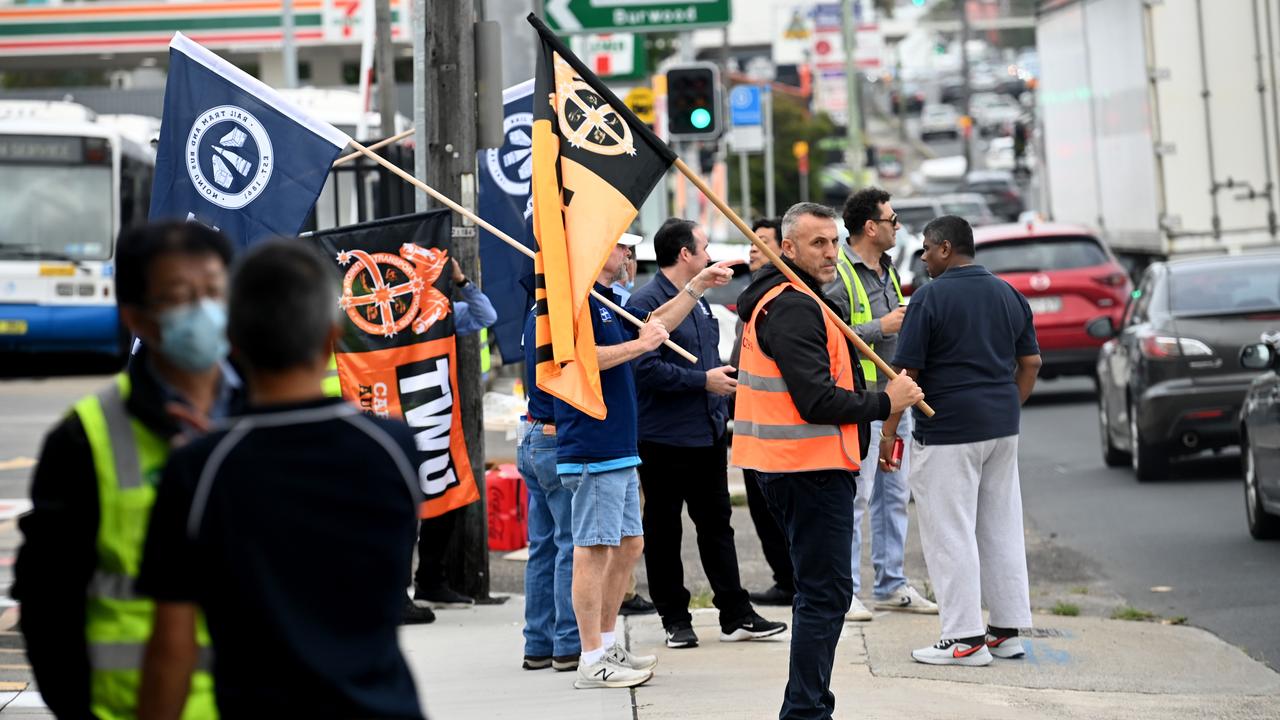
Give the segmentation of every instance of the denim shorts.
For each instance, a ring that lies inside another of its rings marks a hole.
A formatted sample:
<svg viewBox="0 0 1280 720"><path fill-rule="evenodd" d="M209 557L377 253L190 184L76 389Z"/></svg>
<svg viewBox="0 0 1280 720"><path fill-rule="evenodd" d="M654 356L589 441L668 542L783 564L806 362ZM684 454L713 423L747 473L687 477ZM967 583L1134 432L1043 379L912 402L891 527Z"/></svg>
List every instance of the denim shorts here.
<svg viewBox="0 0 1280 720"><path fill-rule="evenodd" d="M573 493L572 506L572 533L574 545L579 547L602 546L619 546L623 537L643 536L639 494L639 478L636 466L601 472L590 472L585 465L580 473L559 476L562 484Z"/></svg>

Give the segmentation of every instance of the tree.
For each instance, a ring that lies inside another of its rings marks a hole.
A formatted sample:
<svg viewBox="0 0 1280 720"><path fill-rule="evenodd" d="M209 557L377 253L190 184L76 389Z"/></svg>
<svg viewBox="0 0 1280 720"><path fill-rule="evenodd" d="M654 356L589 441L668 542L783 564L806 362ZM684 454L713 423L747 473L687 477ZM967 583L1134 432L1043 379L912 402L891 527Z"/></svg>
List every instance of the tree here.
<svg viewBox="0 0 1280 720"><path fill-rule="evenodd" d="M776 204L779 215L791 205L800 201L798 163L792 152L793 143L802 140L808 142L810 147L809 198L814 201L821 201L822 154L817 148L819 141L824 138L841 136L841 132L826 113L814 115L809 112L803 99L775 93L773 120L775 140L775 170ZM764 178L764 153L757 153L749 156L748 164L750 181L752 217L763 215L766 208ZM740 204L741 191L736 157L731 157L729 172L729 197L725 199L736 207Z"/></svg>

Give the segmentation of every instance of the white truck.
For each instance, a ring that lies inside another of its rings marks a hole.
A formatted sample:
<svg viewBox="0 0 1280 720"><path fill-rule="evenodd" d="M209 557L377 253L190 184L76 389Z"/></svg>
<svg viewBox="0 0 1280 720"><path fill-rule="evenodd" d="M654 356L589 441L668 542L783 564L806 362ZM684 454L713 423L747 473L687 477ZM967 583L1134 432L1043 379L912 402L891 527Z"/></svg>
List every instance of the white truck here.
<svg viewBox="0 0 1280 720"><path fill-rule="evenodd" d="M1277 175L1280 171L1280 115L1277 111L1277 55L1280 51L1280 11L1269 2L1182 0L1044 0L1037 19L1037 43L1042 69L1037 98L1047 210L1054 220L1094 226L1117 254L1138 266L1171 255L1231 252L1277 244Z"/></svg>

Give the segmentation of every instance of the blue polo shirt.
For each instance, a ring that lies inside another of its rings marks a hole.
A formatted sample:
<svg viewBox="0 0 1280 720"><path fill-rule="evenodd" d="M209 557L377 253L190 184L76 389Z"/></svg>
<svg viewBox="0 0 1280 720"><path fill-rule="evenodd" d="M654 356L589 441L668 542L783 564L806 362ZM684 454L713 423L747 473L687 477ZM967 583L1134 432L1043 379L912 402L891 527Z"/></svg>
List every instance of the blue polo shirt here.
<svg viewBox="0 0 1280 720"><path fill-rule="evenodd" d="M935 414L931 419L916 412L913 436L925 445L971 443L1019 434L1021 400L1015 380L1016 357L1040 354L1028 302L1017 290L978 264L950 269L933 281L919 288L912 297L899 336L893 366L920 370L918 382Z"/></svg>
<svg viewBox="0 0 1280 720"><path fill-rule="evenodd" d="M637 417L636 390L631 363L623 363L599 373L607 412L605 420L596 420L557 398L554 402L554 413L557 429L557 473L562 474L577 474L585 463L591 472L602 472L640 465L637 448ZM633 327L594 298L588 297L596 346L616 345L635 338L637 333ZM613 290L597 283L594 288L600 294L616 301Z"/></svg>
<svg viewBox="0 0 1280 720"><path fill-rule="evenodd" d="M641 356L634 362L637 383L641 392L639 399L639 436L642 441L685 447L710 447L725 434L728 400L705 390L706 371L720 366L718 324L706 300L700 300L691 312L676 328L670 329L670 339L698 356L698 364L692 364L665 346ZM664 305L680 292L663 273L658 272L651 281L632 295L629 306L648 314Z"/></svg>
<svg viewBox="0 0 1280 720"><path fill-rule="evenodd" d="M524 373L524 383L527 399L527 415L531 420L554 421L554 405L552 396L537 387L536 378L537 353L536 334L536 310L531 308L526 318L522 339L525 364Z"/></svg>

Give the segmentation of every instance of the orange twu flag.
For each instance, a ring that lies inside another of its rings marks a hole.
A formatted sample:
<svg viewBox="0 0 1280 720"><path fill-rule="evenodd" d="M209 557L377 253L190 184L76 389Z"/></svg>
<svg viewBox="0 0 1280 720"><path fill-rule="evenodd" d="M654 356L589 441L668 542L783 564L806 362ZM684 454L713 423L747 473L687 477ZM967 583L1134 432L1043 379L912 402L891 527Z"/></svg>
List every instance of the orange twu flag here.
<svg viewBox="0 0 1280 720"><path fill-rule="evenodd" d="M613 246L635 217L639 207L677 158L652 132L533 14L528 17L541 38L535 77L532 192L534 233L538 242L535 267L537 386L596 419L606 416L591 321L588 295Z"/></svg>

